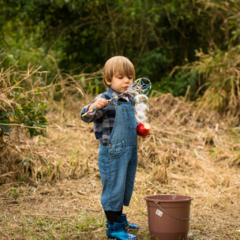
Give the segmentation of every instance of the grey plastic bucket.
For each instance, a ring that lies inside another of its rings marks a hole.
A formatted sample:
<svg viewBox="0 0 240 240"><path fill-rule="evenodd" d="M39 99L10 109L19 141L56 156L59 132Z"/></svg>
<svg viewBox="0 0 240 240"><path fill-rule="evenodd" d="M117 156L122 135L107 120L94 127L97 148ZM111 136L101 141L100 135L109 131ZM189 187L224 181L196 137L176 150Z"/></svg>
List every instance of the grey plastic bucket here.
<svg viewBox="0 0 240 240"><path fill-rule="evenodd" d="M153 240L187 240L187 236L189 228L189 221L191 217L190 214L190 207L193 197L180 195L156 195L152 196L148 196L144 198L147 202L148 216L148 221L149 231L151 236Z"/></svg>

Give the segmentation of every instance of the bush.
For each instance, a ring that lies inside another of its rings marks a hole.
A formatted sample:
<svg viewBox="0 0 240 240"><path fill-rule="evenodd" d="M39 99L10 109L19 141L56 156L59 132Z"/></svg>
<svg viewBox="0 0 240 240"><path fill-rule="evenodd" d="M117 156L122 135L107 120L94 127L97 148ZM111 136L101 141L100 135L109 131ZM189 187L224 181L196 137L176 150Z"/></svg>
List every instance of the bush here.
<svg viewBox="0 0 240 240"><path fill-rule="evenodd" d="M199 57L199 61L196 61L190 64L185 66L184 69L188 69L191 72L197 73L199 83L201 86L196 93L197 94L202 90L202 96L198 98L197 102L199 107L205 107L216 110L223 114L238 116L240 108L240 70L239 72L240 62L239 58L240 52L240 45L235 47L231 48L227 51L223 51L218 49L210 51L208 54L205 54L201 51L197 52L196 56Z"/></svg>
<svg viewBox="0 0 240 240"><path fill-rule="evenodd" d="M37 80L33 81L33 76L39 74L38 70L33 68L25 72L17 72L14 70L14 66L2 71L0 74L0 129L5 133L10 133L11 126L21 126L25 127L31 136L36 136L43 133L46 127L47 121L44 115L44 111L47 107L47 103L43 95L41 90L38 86Z"/></svg>

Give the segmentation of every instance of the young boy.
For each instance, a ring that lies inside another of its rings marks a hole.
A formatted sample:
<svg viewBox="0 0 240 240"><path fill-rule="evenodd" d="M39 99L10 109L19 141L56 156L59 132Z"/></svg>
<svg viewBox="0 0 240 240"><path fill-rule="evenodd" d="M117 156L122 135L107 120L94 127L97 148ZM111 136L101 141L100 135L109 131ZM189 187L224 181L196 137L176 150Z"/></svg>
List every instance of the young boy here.
<svg viewBox="0 0 240 240"><path fill-rule="evenodd" d="M126 218L126 214L122 214L123 205L128 207L129 205L133 190L138 159L137 150L137 123L135 118L134 109L133 97L128 94L121 97L110 102L106 101L112 98L127 91L132 84L135 78L135 70L133 64L126 58L122 56L116 56L109 59L104 66L103 75L104 83L107 89L105 93L100 94L93 102L82 109L80 116L90 110L96 107L98 109L80 118L86 122L94 122L94 130L95 136L99 141L99 150L98 163L103 189L102 188L101 202L107 218L107 236L112 239L124 240L129 239L137 239L137 237L127 232L126 228L131 229L138 229L138 225L128 222Z"/></svg>

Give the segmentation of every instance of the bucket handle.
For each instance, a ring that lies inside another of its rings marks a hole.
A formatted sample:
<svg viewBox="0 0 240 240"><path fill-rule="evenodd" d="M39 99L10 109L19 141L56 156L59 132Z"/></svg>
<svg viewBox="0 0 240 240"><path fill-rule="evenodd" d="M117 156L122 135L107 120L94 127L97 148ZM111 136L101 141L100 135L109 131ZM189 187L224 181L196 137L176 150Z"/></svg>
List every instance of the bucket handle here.
<svg viewBox="0 0 240 240"><path fill-rule="evenodd" d="M161 211L162 210L169 215L175 218L182 220L190 220L191 218L191 213L189 218L183 218L177 217L171 214L164 209L156 202L155 203L160 209L161 207Z"/></svg>

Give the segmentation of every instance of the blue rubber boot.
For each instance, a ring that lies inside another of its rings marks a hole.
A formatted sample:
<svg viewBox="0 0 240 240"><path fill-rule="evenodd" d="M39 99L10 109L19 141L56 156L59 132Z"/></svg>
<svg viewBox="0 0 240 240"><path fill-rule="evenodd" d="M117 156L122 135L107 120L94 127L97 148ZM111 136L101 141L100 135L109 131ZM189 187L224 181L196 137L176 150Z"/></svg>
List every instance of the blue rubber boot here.
<svg viewBox="0 0 240 240"><path fill-rule="evenodd" d="M137 238L138 237L134 235L127 232L125 228L124 223L115 223L115 221L112 225L110 221L107 221L106 223L107 228L106 231L108 238L112 239L123 240L136 240Z"/></svg>
<svg viewBox="0 0 240 240"><path fill-rule="evenodd" d="M124 223L125 227L126 228L134 230L138 230L139 228L139 226L137 224L131 223L128 222L126 216L126 214L121 214L123 215L118 216L118 220L120 223Z"/></svg>

